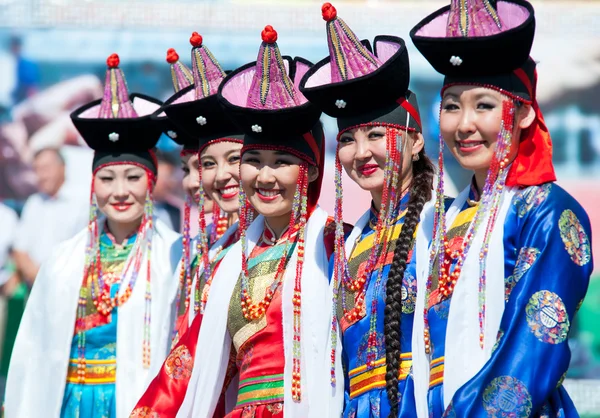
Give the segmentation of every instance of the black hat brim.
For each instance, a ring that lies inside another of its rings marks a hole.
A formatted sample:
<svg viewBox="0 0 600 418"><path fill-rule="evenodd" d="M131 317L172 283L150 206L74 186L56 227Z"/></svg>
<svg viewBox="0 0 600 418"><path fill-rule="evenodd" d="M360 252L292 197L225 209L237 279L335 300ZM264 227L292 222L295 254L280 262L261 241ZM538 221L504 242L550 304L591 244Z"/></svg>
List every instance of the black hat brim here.
<svg viewBox="0 0 600 418"><path fill-rule="evenodd" d="M523 21L513 27L494 35L482 37L445 37L445 26L439 20L447 21L447 16L450 10L450 6L444 7L423 19L410 31L410 37L416 47L437 72L447 76L456 77L485 76L510 73L524 64L529 57L535 33L535 23L534 8L525 0L498 0L496 6L500 17L510 12L523 14ZM429 36L433 33L438 36Z"/></svg>
<svg viewBox="0 0 600 418"><path fill-rule="evenodd" d="M312 86L310 82L315 82L315 77L330 77L331 58L327 57L315 64L303 78L300 84L300 90L311 102L316 104L327 115L337 118L355 118L363 114L372 112L376 106L387 107L405 95L408 90L410 77L409 58L405 43L401 38L392 36L378 36L374 39L375 55L380 59L383 55L383 44L389 44L396 49L394 53L388 57L378 69L369 74L349 80L336 83L327 82ZM338 100L344 101L344 107L338 106ZM370 49L370 44L366 41L361 42Z"/></svg>
<svg viewBox="0 0 600 418"><path fill-rule="evenodd" d="M198 147L215 140L221 138L241 135L242 133L226 114L225 110L215 94L199 100L185 100L186 96L194 95L194 86L192 85L181 90L166 101L162 109L168 118L179 130L183 132L191 143Z"/></svg>
<svg viewBox="0 0 600 418"><path fill-rule="evenodd" d="M154 148L163 132L162 126L152 117L160 111L161 101L146 95L136 93L129 95L135 109L138 98L157 106L155 111L136 118L117 118L109 119L87 116L93 109L100 106L101 98L80 107L71 113L70 117L74 125L90 148L96 151L110 153L128 152L132 153L149 151Z"/></svg>
<svg viewBox="0 0 600 418"><path fill-rule="evenodd" d="M280 141L285 141L285 137L291 135L301 135L311 131L320 118L321 112L315 105L308 101L301 105L288 108L268 110L262 109L254 109L232 103L228 98L228 89L235 89L232 83L245 72L250 73L256 66L256 62L251 62L239 68L228 75L220 85L218 93L219 100L225 109L227 114L235 124L244 134L270 141L276 139ZM296 80L296 76L303 74L295 74L302 66L302 71L312 65L309 61L299 58L293 59L287 55L282 58L286 61L290 79Z"/></svg>

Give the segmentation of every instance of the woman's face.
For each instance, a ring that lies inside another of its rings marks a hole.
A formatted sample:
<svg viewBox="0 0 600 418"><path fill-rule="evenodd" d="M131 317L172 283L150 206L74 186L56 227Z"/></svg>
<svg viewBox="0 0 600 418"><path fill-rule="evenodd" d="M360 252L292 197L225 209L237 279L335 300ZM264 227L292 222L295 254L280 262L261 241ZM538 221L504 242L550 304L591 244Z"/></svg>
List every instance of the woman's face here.
<svg viewBox="0 0 600 418"><path fill-rule="evenodd" d="M384 183L384 173L386 157L386 126L366 126L352 129L340 134L338 157L348 176L364 190L377 194L383 193ZM420 133L399 132L403 142L402 165L402 182L408 182L412 177L412 157L422 150L424 144L423 137Z"/></svg>
<svg viewBox="0 0 600 418"><path fill-rule="evenodd" d="M456 85L445 90L442 100L442 110L440 116L440 131L447 146L462 167L485 176L494 157L503 114L503 102L509 98L494 90L487 88L472 86L460 86ZM530 126L536 116L531 106L525 105L518 108L513 133L513 145L509 152L508 159L511 163L516 156L518 149L518 140L521 130Z"/></svg>
<svg viewBox="0 0 600 418"><path fill-rule="evenodd" d="M98 170L94 177L94 189L100 211L105 214L110 221L122 224L127 224L139 221L143 215L148 185L148 175L145 169L129 164L117 164L104 167Z"/></svg>
<svg viewBox="0 0 600 418"><path fill-rule="evenodd" d="M198 156L196 152L192 154L188 153L181 156L182 169L184 174L182 182L183 188L185 192L194 202L198 203L199 199L199 171Z"/></svg>
<svg viewBox="0 0 600 418"><path fill-rule="evenodd" d="M240 153L242 146L240 143L228 142L223 141L212 144L204 148L201 155L202 183L205 193L210 196L212 200L218 204L221 209L227 213L237 213L239 206L240 159Z"/></svg>
<svg viewBox="0 0 600 418"><path fill-rule="evenodd" d="M258 213L272 220L279 219L288 220L292 209L302 159L288 153L270 150L248 150L243 154L240 169L240 173L242 186L250 203ZM314 181L318 176L318 169L314 167L309 167L309 182Z"/></svg>

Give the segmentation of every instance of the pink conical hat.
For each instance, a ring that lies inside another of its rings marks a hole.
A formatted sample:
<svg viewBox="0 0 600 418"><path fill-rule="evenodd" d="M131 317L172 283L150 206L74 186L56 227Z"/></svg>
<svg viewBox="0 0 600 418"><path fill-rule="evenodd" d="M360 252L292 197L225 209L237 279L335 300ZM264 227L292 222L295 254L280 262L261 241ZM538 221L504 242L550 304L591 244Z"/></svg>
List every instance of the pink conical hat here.
<svg viewBox="0 0 600 418"><path fill-rule="evenodd" d="M480 37L493 35L502 32L503 24L498 13L489 0L451 0L450 10L448 16L446 35L448 37Z"/></svg>
<svg viewBox="0 0 600 418"><path fill-rule="evenodd" d="M360 77L373 72L382 65L381 61L370 52L360 41L354 33L342 19L337 16L337 12L334 6L330 3L325 3L322 7L322 14L323 18L326 22L328 43L331 60L331 82L335 83Z"/></svg>
<svg viewBox="0 0 600 418"><path fill-rule="evenodd" d="M189 41L192 45L192 70L195 87L196 96L196 100L203 99L216 93L220 84L226 75L218 62L209 50L203 44L203 37L194 31Z"/></svg>
<svg viewBox="0 0 600 418"><path fill-rule="evenodd" d="M184 64L179 60L179 56L174 48L168 48L166 60L170 65L173 84L174 90L176 94L178 92L182 89L192 84L194 80L191 70Z"/></svg>
<svg viewBox="0 0 600 418"><path fill-rule="evenodd" d="M268 24L264 29L261 34L263 42L260 47L256 63L256 68L249 91L246 104L248 108L268 110L289 108L302 105L301 94L290 78L276 41L277 41L277 32Z"/></svg>
<svg viewBox="0 0 600 418"><path fill-rule="evenodd" d="M125 118L133 118L138 116L129 97L129 93L124 75L122 71L119 67L120 60L118 54L113 54L108 57L107 62L108 69L106 73L104 93L101 103L98 117L102 119Z"/></svg>

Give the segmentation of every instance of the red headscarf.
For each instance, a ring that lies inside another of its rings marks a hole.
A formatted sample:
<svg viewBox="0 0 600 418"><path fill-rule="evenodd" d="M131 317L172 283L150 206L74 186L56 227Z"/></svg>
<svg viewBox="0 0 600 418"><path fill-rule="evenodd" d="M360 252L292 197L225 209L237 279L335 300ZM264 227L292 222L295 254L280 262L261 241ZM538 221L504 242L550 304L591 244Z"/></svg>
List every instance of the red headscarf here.
<svg viewBox="0 0 600 418"><path fill-rule="evenodd" d="M513 72L523 83L527 88L532 100L532 105L535 112L535 118L531 126L522 131L520 140L518 153L510 168L506 182L507 186L532 186L554 181L556 180L552 159L552 141L536 98L537 76L537 71L534 72L533 87L530 79L523 69L519 68Z"/></svg>

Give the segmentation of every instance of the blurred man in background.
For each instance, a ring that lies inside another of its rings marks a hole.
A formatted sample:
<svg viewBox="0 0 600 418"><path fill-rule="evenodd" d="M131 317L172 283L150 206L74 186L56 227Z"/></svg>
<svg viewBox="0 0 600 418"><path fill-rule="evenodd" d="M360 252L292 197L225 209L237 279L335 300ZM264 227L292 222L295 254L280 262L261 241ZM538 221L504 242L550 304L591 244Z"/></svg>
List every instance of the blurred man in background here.
<svg viewBox="0 0 600 418"><path fill-rule="evenodd" d="M65 162L59 150L55 148L46 148L37 152L34 157L33 166L37 179L39 192L29 197L24 206L14 246L14 252L17 269L22 279L31 285L35 279L40 266L48 257L57 245L63 241L70 238L87 226L89 215L89 203L86 196L76 195L63 187L65 180Z"/></svg>
<svg viewBox="0 0 600 418"><path fill-rule="evenodd" d="M181 182L178 177L179 173L178 167L179 163L178 159L170 153L157 151L158 169L158 173L157 182L153 191L155 204L154 211L156 217L160 219L172 229L178 232L181 230L181 224L182 220L181 211L183 206L183 202L181 198L180 186Z"/></svg>

